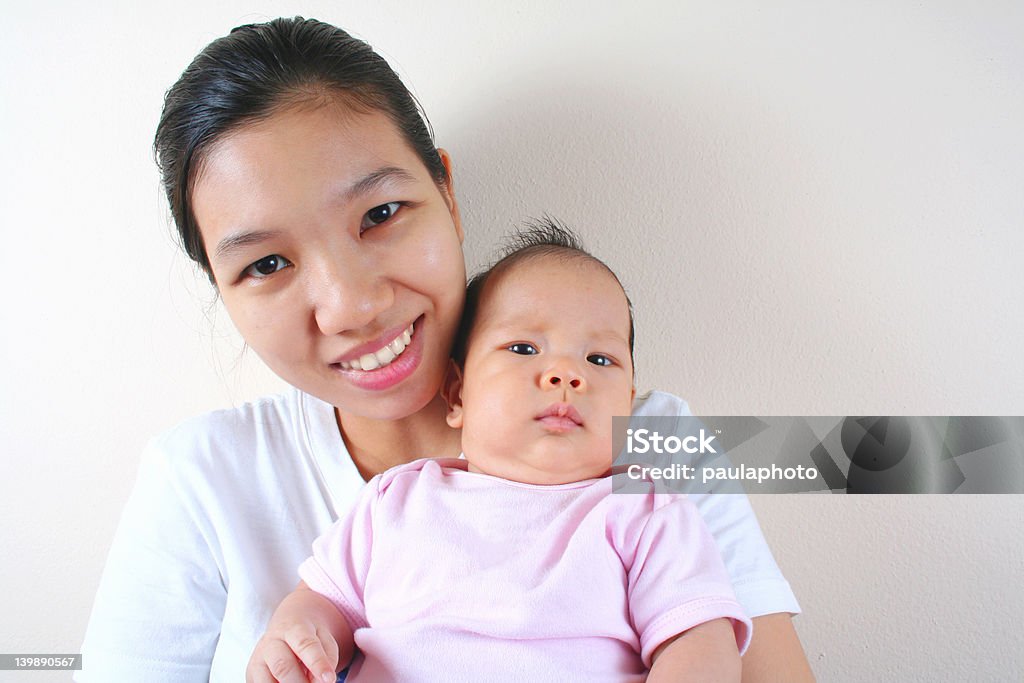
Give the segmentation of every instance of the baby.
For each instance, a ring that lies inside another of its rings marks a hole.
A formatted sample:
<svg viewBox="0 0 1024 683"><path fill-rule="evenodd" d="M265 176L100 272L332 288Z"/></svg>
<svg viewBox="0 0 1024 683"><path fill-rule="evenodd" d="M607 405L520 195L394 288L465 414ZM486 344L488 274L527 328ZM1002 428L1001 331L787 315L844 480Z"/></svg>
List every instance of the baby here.
<svg viewBox="0 0 1024 683"><path fill-rule="evenodd" d="M695 507L681 495L612 493L612 416L629 416L634 395L632 358L633 326L630 304L616 276L601 262L582 250L572 235L550 223L521 234L516 248L469 285L462 329L444 390L450 426L462 429L463 459L424 459L393 468L369 481L351 513L315 542L312 555L299 569L303 583L279 605L249 664L249 681L335 680L335 671L352 662L347 681L578 681L740 680L740 654L749 641L750 624L736 600L716 546Z"/></svg>

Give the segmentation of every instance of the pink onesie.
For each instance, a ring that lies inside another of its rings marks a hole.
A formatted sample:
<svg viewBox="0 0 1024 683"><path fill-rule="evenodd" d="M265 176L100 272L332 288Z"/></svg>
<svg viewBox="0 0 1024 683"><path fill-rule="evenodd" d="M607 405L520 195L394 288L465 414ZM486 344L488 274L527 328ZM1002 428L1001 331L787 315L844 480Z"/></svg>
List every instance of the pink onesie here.
<svg viewBox="0 0 1024 683"><path fill-rule="evenodd" d="M387 471L368 482L350 514L315 541L312 556L300 566L300 576L313 589L330 599L349 622L359 651L347 681L596 681L643 681L653 653L662 642L694 626L723 616L732 619L741 652L749 643L750 623L736 600L717 549L696 508L681 495L612 493L611 477L553 486L528 485L466 471L466 460L426 458Z"/></svg>

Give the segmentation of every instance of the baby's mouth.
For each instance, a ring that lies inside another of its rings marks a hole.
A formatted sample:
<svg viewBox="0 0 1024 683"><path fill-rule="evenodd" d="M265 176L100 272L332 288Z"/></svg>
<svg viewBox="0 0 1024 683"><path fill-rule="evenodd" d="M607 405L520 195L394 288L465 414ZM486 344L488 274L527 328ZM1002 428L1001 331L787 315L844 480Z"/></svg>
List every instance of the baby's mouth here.
<svg viewBox="0 0 1024 683"><path fill-rule="evenodd" d="M583 426L583 418L577 409L570 404L562 402L553 404L534 418L543 425L551 430L561 432L570 431Z"/></svg>
<svg viewBox="0 0 1024 683"><path fill-rule="evenodd" d="M356 359L341 362L337 365L343 370L371 371L389 365L404 352L410 343L414 330L415 325L411 324L392 340L376 351L371 353L367 353Z"/></svg>

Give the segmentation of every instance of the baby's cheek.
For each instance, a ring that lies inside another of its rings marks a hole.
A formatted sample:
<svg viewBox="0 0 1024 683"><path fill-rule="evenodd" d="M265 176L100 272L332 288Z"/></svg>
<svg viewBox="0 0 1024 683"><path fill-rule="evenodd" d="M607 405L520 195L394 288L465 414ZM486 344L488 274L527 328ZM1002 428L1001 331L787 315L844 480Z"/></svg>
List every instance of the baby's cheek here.
<svg viewBox="0 0 1024 683"><path fill-rule="evenodd" d="M617 411L610 417L606 418L606 422L601 428L598 438L602 446L602 452L610 458L614 460L624 449L626 444L626 439L625 428L628 424L628 417L630 414L630 406L623 407L621 412ZM621 429L615 430L615 418L623 418L621 421Z"/></svg>

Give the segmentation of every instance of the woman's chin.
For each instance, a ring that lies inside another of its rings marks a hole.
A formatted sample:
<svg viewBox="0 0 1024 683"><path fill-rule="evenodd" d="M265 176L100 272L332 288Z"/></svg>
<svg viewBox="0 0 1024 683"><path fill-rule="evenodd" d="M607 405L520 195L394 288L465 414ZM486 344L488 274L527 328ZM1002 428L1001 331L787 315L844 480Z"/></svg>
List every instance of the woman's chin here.
<svg viewBox="0 0 1024 683"><path fill-rule="evenodd" d="M438 398L441 378L440 373L434 373L435 377L429 377L424 368L420 368L420 372L415 373L399 383L394 384L386 390L358 390L354 396L352 391L330 392L328 396L317 396L336 407L341 414L376 420L400 420L411 417L426 408L433 400Z"/></svg>

